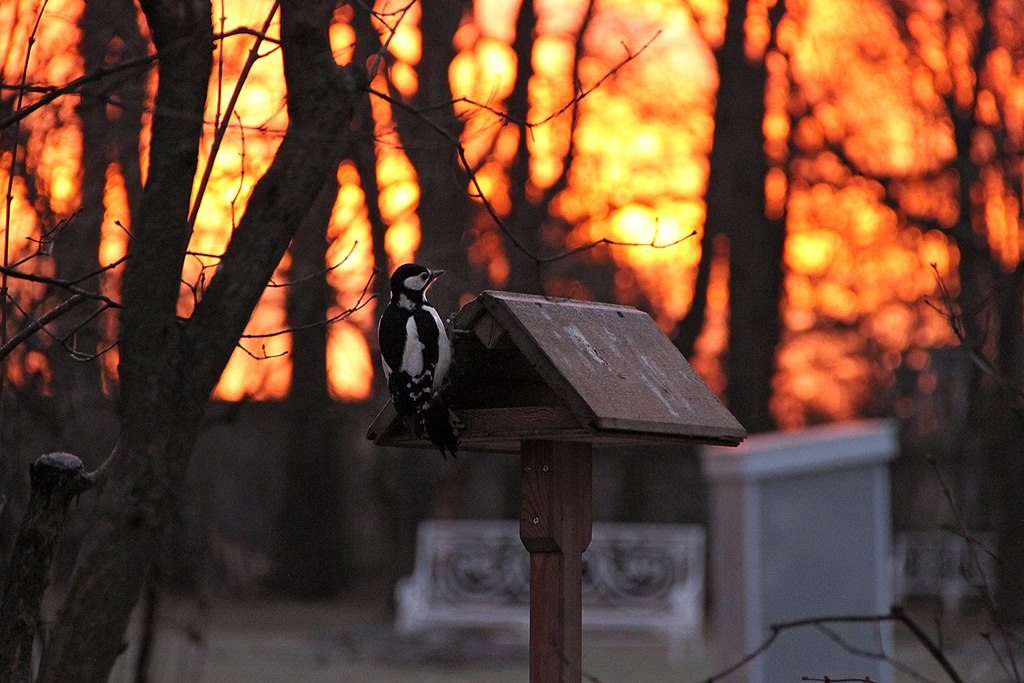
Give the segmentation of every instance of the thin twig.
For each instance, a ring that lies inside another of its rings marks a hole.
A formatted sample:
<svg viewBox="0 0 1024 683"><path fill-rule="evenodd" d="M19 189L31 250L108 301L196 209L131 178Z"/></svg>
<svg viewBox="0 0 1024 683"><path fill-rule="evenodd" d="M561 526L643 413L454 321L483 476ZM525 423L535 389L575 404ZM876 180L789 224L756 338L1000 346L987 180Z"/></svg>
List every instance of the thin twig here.
<svg viewBox="0 0 1024 683"><path fill-rule="evenodd" d="M467 156L465 148L460 141L422 113L422 111L371 87L368 92L387 101L394 106L402 107L412 114L418 117L436 132L446 138L453 145L461 164L468 174L470 182L474 189L470 196L480 199L485 209L496 225L509 239L515 247L528 257L540 264L551 263L565 259L583 251L589 250L603 244L613 246L665 248L673 247L695 235L696 231L672 242L660 245L652 243L625 242L604 238L549 256L541 256L534 253L506 226L495 208L487 198Z"/></svg>
<svg viewBox="0 0 1024 683"><path fill-rule="evenodd" d="M215 41L230 37L237 35L248 35L256 37L264 42L270 43L276 46L280 46L280 40L274 38L268 35L266 28L262 31L257 30L249 27L241 26L243 27L237 27L229 31L213 35Z"/></svg>
<svg viewBox="0 0 1024 683"><path fill-rule="evenodd" d="M592 249L598 246L603 245L622 247L639 247L659 249L665 249L673 247L697 235L697 231L695 230L690 233L682 237L670 242L662 244L655 244L657 233L650 243L629 242L614 240L607 238L602 238L576 247L552 257L545 257L536 259L541 263L548 263L566 258L580 252Z"/></svg>
<svg viewBox="0 0 1024 683"><path fill-rule="evenodd" d="M1014 401L1011 409L1016 413L1024 418L1024 387L1019 386L1003 375L990 359L984 353L980 340L971 339L966 330L962 311L958 310L954 299L939 275L937 266L934 262L931 266L935 274L938 288L944 307L940 308L926 299L926 303L945 317L961 346L968 354L973 363L983 372L992 378L1002 390L1006 392Z"/></svg>
<svg viewBox="0 0 1024 683"><path fill-rule="evenodd" d="M45 93L39 100L23 108L19 104L12 113L0 119L0 131L28 116L51 103L63 95L78 94L78 90L84 86L104 79L109 76L141 66L147 66L163 57L162 51L108 65L103 65L61 86L15 85L0 84L0 89ZM251 35L263 41L279 46L281 41L266 35L266 31L261 32L248 27L239 27L227 32L214 35L214 41L237 35Z"/></svg>
<svg viewBox="0 0 1024 683"><path fill-rule="evenodd" d="M294 326L268 333L241 334L241 338L255 339L260 338L269 338L307 329L327 326L342 321L363 308L376 299L376 295L371 295L367 297L367 293L374 279L376 273L374 272L367 281L355 305L336 315L321 321Z"/></svg>
<svg viewBox="0 0 1024 683"><path fill-rule="evenodd" d="M130 254L126 254L114 261L106 265L100 267L95 270L78 277L72 280L66 281L70 285L77 285L90 279L108 272L116 268L120 265L128 260Z"/></svg>
<svg viewBox="0 0 1024 683"><path fill-rule="evenodd" d="M236 191L232 198L230 205L231 210L232 234L237 225L236 209L238 201L241 196L245 184L246 170L246 131L244 127L239 113L235 110L234 114L239 132L240 149L239 160L239 176Z"/></svg>
<svg viewBox="0 0 1024 683"><path fill-rule="evenodd" d="M352 255L359 242L355 240L348 253L339 261L333 265L319 270L299 278L282 283L278 283L271 279L267 286L271 288L285 288L299 284L325 275L335 270L344 264Z"/></svg>
<svg viewBox="0 0 1024 683"><path fill-rule="evenodd" d="M513 120L508 114L486 104L464 97L454 100L454 104L468 104L488 112L509 123L523 126L528 129L538 127L550 122L575 106L586 97L603 85L605 81L639 56L663 33L660 29L650 39L634 52L622 42L627 55L592 85L585 89L581 88L578 82L574 83L574 95L572 99L556 111L535 122Z"/></svg>
<svg viewBox="0 0 1024 683"><path fill-rule="evenodd" d="M248 350L245 346L239 343L235 345L253 359L259 361L282 357L287 355L289 351L283 351L279 353L271 355L267 353L265 345L261 345L262 355L257 355L253 352Z"/></svg>
<svg viewBox="0 0 1024 683"><path fill-rule="evenodd" d="M448 141L457 154L461 165L466 172L473 188L471 195L480 200L489 216L502 233L507 237L514 247L538 264L547 264L562 260L600 245L668 248L688 239L692 234L668 244L660 245L616 241L606 238L573 248L551 256L541 256L532 252L504 222L484 192L473 166L469 163L465 148L457 137L435 122L425 113L430 107L414 107L403 101L368 86L369 93L407 111ZM515 122L505 114L485 105L462 99L436 106L446 108L458 102L466 102L491 112L508 122L530 128L544 124L572 108L620 69L643 53L660 34L660 31L635 52L626 48L627 56L605 74L590 88L580 89L569 102L552 115L535 122Z"/></svg>
<svg viewBox="0 0 1024 683"><path fill-rule="evenodd" d="M102 305L85 319L79 322L61 338L59 340L62 346L74 360L81 362L86 362L94 360L109 351L117 345L116 341L109 343L103 350L84 353L79 351L76 344L68 340L77 340L77 333L86 326L93 320L97 318L110 308L108 306ZM50 333L44 329L45 332Z"/></svg>
<svg viewBox="0 0 1024 683"><path fill-rule="evenodd" d="M35 327L33 331L40 331L64 348L73 359L81 361L91 360L108 351L113 345L97 353L85 354L78 351L69 341L82 329L97 317L110 308L105 303L83 320L78 322L64 335L59 337L48 330L44 325ZM28 320L30 325L37 319L23 307L19 303L16 299L11 298L10 303L21 313L23 320ZM92 300L88 295L75 295L80 296L85 300Z"/></svg>
<svg viewBox="0 0 1024 683"><path fill-rule="evenodd" d="M267 15L261 34L257 34L255 42L250 50L245 64L242 69L235 87L215 134L205 168L196 195L188 223L188 229L190 233L194 228L196 220L212 171L218 152L229 125L230 120L241 91L255 62L263 55L259 55L259 48L265 36L280 5L280 0L276 0Z"/></svg>
<svg viewBox="0 0 1024 683"><path fill-rule="evenodd" d="M223 259L223 253L217 254L206 252L201 252L189 250L185 252L187 256L197 257L208 258L219 260Z"/></svg>
<svg viewBox="0 0 1024 683"><path fill-rule="evenodd" d="M922 644L932 657L945 671L954 683L964 683L962 678L942 651L927 635L914 620L909 617L903 607L895 605L891 608L891 613L894 618L908 628L918 641Z"/></svg>
<svg viewBox="0 0 1024 683"><path fill-rule="evenodd" d="M930 679L924 676L912 668L903 664L884 652L880 645L877 651L867 650L854 645L836 631L824 623L820 623L813 626L845 651L853 655L867 659L882 661L887 663L898 671L921 683L935 683Z"/></svg>
<svg viewBox="0 0 1024 683"><path fill-rule="evenodd" d="M396 33L399 26L404 19L408 11L417 0L410 0L409 3L400 9L392 13L398 17L393 26L384 21L383 16L387 16L387 14L370 10L373 15L388 29L389 33L387 40L383 42L369 71L367 77L367 82L372 82L374 79L392 40Z"/></svg>
<svg viewBox="0 0 1024 683"><path fill-rule="evenodd" d="M8 178L5 201L5 211L3 253L3 266L6 268L10 262L10 250L11 218L13 202L13 188L18 152L19 126L12 138L11 162L8 171ZM0 277L0 345L6 348L8 340L7 327L8 320L7 313L8 309L7 302L9 295L9 273L5 270ZM26 85L30 59L40 22L49 0L44 0L38 11L34 25L29 36L21 78L21 86ZM7 372L6 355L0 358L0 419L3 415L3 385L6 380ZM25 90L20 90L17 96L15 110L21 110ZM0 131L7 126L0 125Z"/></svg>
<svg viewBox="0 0 1024 683"><path fill-rule="evenodd" d="M61 219L52 228L48 229L40 227L42 234L38 237L34 237L30 235L24 237L26 241L36 244L36 250L20 260L13 263L6 262L5 265L11 268L17 268L26 263L40 256L49 256L52 252L53 244L63 230L78 213L78 209L71 215Z"/></svg>
<svg viewBox="0 0 1024 683"><path fill-rule="evenodd" d="M1011 629L1004 622L988 577L984 571L976 549L981 548L1001 564L1005 564L996 554L986 548L969 534L959 508L955 502L951 488L936 460L933 456L927 454L926 459L938 480L948 505L952 512L956 525L955 529L944 529L963 538L968 544L968 554L971 567L978 576L980 592L994 626L1001 636L1007 660L1005 663L990 634L983 634L1004 672L1015 681L1021 681L1020 671L1013 653ZM1020 580L1013 568L1006 566L1009 573Z"/></svg>
<svg viewBox="0 0 1024 683"><path fill-rule="evenodd" d="M965 683L950 661L914 620L910 618L902 607L894 604L889 614L869 615L855 615L816 617L769 625L770 635L756 648L732 665L708 678L703 683L713 683L741 669L769 649L784 631L810 626L820 627L825 624L848 623L878 623L886 621L893 621L905 625L918 641L944 670L953 683Z"/></svg>

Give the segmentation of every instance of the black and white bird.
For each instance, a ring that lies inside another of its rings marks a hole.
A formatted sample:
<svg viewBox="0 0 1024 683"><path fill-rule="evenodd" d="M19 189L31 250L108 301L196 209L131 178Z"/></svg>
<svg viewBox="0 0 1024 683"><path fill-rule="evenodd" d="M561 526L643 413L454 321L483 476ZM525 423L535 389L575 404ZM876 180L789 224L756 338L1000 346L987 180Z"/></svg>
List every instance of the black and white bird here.
<svg viewBox="0 0 1024 683"><path fill-rule="evenodd" d="M391 298L380 319L378 335L383 367L389 390L397 413L410 420L417 437L425 436L439 448L443 457L449 452L455 457L461 425L456 417L447 407L440 396L452 359L451 346L439 314L426 300L425 291L444 270L431 270L419 264L405 264L395 270L390 280Z"/></svg>

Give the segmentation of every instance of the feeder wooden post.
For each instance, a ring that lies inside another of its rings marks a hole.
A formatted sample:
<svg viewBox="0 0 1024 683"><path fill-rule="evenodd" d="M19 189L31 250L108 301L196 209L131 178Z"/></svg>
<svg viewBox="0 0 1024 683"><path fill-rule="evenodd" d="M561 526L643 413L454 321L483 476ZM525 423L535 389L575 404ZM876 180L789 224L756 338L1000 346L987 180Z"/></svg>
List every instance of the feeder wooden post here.
<svg viewBox="0 0 1024 683"><path fill-rule="evenodd" d="M530 683L580 683L582 675L582 555L592 539L592 483L591 444L583 442L523 441L521 450L521 538L530 556Z"/></svg>

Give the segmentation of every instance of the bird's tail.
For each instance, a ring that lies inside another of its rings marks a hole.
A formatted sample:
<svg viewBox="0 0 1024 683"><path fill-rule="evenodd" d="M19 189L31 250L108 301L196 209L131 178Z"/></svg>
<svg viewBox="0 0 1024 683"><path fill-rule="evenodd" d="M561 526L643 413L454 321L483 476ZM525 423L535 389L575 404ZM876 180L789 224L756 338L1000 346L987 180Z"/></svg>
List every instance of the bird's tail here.
<svg viewBox="0 0 1024 683"><path fill-rule="evenodd" d="M446 405L442 400L436 398L429 406L421 418L422 424L425 429L428 439L437 446L441 453L443 458L447 458L446 452L450 452L455 459L457 452L460 434L464 428L460 420Z"/></svg>

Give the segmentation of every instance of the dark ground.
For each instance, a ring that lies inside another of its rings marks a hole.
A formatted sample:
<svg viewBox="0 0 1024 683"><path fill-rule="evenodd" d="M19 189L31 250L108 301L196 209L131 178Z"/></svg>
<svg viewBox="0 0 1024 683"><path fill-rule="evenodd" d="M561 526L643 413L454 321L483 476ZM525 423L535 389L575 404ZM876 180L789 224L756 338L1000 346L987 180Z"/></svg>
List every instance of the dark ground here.
<svg viewBox="0 0 1024 683"><path fill-rule="evenodd" d="M243 682L248 683L334 682L355 683L496 683L529 681L526 644L514 637L480 633L436 634L429 638L397 639L379 608L351 601L319 603L274 602L215 603L201 610L191 601L171 599L162 604L159 641L154 656L149 683ZM678 662L671 661L662 645L641 635L584 634L584 680L588 683L701 682L716 672L709 643ZM941 621L943 647L968 683L997 683L1014 679L1004 674L981 632L986 630L985 620L976 615ZM907 669L896 673L895 681L949 681L935 661L902 629L896 629L897 658ZM935 638L938 614L935 604L924 602L912 606L911 613ZM126 652L110 680L114 683L134 681L135 646Z"/></svg>

